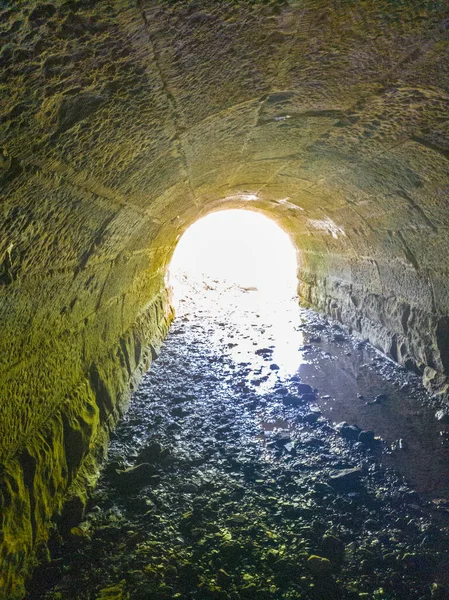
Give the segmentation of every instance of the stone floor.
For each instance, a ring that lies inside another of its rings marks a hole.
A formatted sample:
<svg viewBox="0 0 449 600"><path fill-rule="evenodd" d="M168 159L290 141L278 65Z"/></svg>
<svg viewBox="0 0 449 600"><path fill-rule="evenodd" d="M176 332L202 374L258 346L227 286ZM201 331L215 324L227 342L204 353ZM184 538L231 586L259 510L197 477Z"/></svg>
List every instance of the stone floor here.
<svg viewBox="0 0 449 600"><path fill-rule="evenodd" d="M132 398L131 406L113 436L108 459L84 520L64 541L55 534L51 541L52 560L37 571L29 586L28 600L66 600L259 599L373 599L406 600L449 599L449 469L448 428L434 419L437 407L420 386L418 378L402 370L366 344L350 337L348 332L290 301L264 302L255 290L232 287L226 290L210 282L184 299L163 349Z"/></svg>

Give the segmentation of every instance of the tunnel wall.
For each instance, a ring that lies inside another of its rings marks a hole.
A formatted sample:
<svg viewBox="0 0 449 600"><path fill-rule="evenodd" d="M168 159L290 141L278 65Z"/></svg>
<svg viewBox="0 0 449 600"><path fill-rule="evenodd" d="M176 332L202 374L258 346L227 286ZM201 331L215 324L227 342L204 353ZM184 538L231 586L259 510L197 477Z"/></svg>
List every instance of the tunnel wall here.
<svg viewBox="0 0 449 600"><path fill-rule="evenodd" d="M86 328L76 336L63 335L63 340L51 339L61 352L57 357L47 349L36 348L37 364L31 364L20 372L21 393L36 394L34 402L42 396L56 395L57 403L55 407L42 413L42 422L33 415L33 401L29 401L26 410L7 415L2 419L2 437L7 439L8 430L17 418L28 421L22 439L18 440L18 449L3 458L0 476L0 495L2 522L2 535L0 549L0 597L5 599L22 598L24 591L24 583L36 561L48 561L47 541L56 519L58 535L64 535L82 519L89 490L95 485L101 463L105 456L109 434L127 405L129 394L158 353L158 349L168 330L172 315L168 296L165 289L153 299L127 330L106 333L108 323L118 317L112 313L91 314L92 328ZM86 335L90 335L89 346L98 342L104 353L95 352L94 356L86 356ZM8 382L2 389L2 394L15 394ZM93 328L99 327L101 340L95 340ZM123 303L121 298L118 307L122 311ZM43 361L46 367L38 366Z"/></svg>
<svg viewBox="0 0 449 600"><path fill-rule="evenodd" d="M0 3L0 134L1 235L0 240L0 496L1 500L0 585L9 600L22 597L24 577L36 558L46 558L45 543L53 514L63 514L59 526L68 527L78 516L106 444L108 432L126 402L130 387L155 353L172 317L164 282L165 268L177 240L188 225L212 210L228 207L254 208L267 213L289 232L299 249L301 298L346 324L403 363L422 372L442 390L448 373L449 257L448 168L449 11L446 0L369 0L237 1L99 0L25 0Z"/></svg>
<svg viewBox="0 0 449 600"><path fill-rule="evenodd" d="M447 375L448 336L448 318L444 316L437 316L417 305L413 305L401 296L397 296L393 292L387 297L348 279L319 277L314 273L301 271L298 291L303 304L314 308L328 315L334 320L348 326L355 335L370 342L395 361L409 369L423 376L424 383L431 393L447 398L449 389Z"/></svg>

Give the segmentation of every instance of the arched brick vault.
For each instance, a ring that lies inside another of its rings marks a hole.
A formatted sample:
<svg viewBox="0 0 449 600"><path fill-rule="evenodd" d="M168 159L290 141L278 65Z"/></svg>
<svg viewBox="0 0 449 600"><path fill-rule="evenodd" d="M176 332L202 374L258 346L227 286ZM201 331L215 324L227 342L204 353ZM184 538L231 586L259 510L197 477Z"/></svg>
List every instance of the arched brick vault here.
<svg viewBox="0 0 449 600"><path fill-rule="evenodd" d="M449 252L448 169L449 9L446 0L333 0L247 1L92 0L1 2L1 154L2 234L0 239L1 363L0 449L2 466L2 531L0 587L12 598L21 597L23 578L46 536L50 519L68 497L82 499L130 384L138 376L167 329L171 314L163 284L166 264L181 232L201 215L222 206L254 207L271 215L293 236L300 255L299 288L302 299L349 325L397 359L437 380L449 372Z"/></svg>

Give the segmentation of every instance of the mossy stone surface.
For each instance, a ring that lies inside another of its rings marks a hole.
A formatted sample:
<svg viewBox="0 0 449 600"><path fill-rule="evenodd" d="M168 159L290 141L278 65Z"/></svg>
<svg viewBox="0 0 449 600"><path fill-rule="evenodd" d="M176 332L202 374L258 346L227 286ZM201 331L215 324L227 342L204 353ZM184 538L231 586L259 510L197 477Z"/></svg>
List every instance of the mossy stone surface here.
<svg viewBox="0 0 449 600"><path fill-rule="evenodd" d="M418 370L432 369L434 382L449 373L448 180L449 135L447 2L443 0L368 0L364 2L315 0L277 2L140 0L48 1L25 0L1 4L0 141L1 234L0 239L0 448L3 539L0 558L6 566L0 584L11 599L20 597L23 579L54 515L71 495L84 494L130 386L166 332L171 316L163 278L177 239L192 222L208 212L227 207L254 208L272 217L288 231L298 248L300 296L302 300L344 322L401 363Z"/></svg>

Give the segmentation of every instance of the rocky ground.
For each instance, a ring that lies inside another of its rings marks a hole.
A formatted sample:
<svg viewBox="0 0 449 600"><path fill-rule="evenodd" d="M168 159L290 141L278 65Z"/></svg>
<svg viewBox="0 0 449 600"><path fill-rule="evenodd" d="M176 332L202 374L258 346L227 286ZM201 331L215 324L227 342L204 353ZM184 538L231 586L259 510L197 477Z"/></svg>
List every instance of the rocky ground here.
<svg viewBox="0 0 449 600"><path fill-rule="evenodd" d="M371 396L350 399L361 406L361 423L369 423L369 410L378 411L374 422L382 423L381 411L390 405L381 382L418 400L424 398L417 379L382 359L378 354L310 311L296 309L282 326L276 317L288 313L280 304L277 311L260 303L257 311L251 303L256 291L237 289L216 291L209 286L200 293L204 300L184 301L159 357L145 377L112 439L108 459L84 521L63 541L55 535L51 545L52 560L30 582L28 600L66 600L264 599L345 600L365 599L416 600L449 598L449 501L437 496L447 481L430 497L417 493L385 459L408 444L402 439L386 441L354 421L335 424L328 411L332 386L342 391L342 382L326 380L326 390L316 389L311 371L316 357L334 365L331 347L346 357L352 354L371 372ZM303 364L309 382L300 373Z"/></svg>

